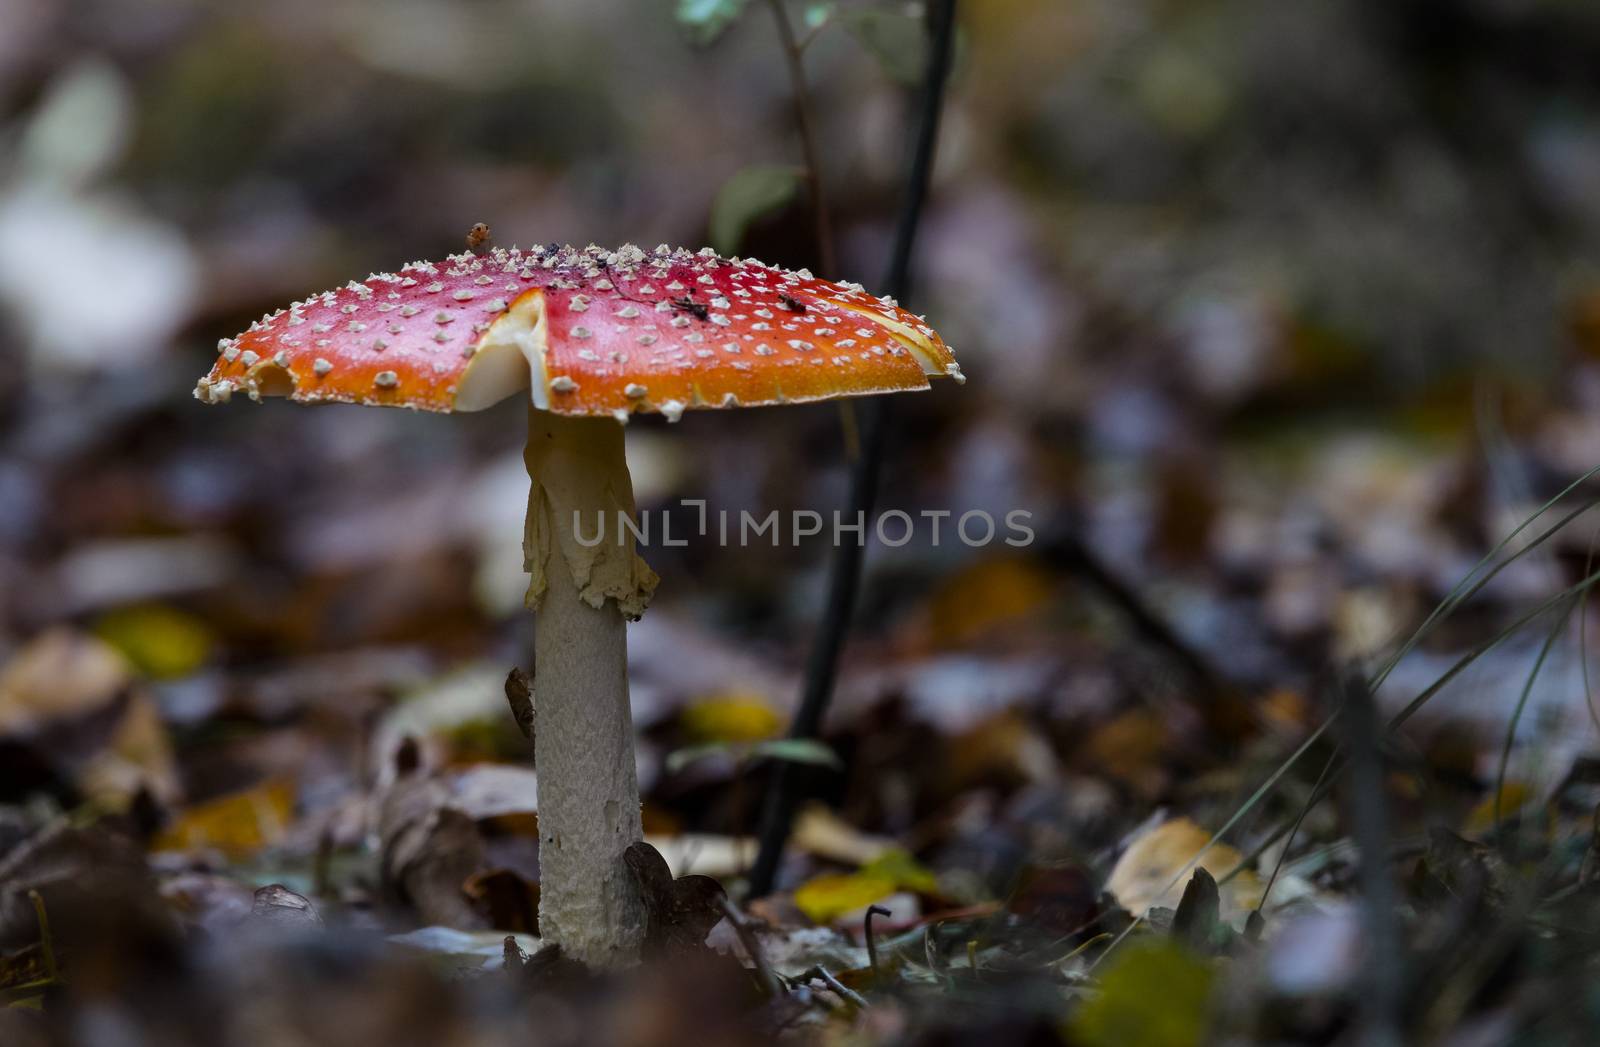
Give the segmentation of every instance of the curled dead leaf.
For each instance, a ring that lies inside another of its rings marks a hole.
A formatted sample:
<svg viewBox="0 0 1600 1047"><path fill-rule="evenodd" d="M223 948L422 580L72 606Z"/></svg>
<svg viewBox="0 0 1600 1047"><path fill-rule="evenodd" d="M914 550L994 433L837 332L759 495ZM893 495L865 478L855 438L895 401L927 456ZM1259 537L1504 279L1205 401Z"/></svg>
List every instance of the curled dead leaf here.
<svg viewBox="0 0 1600 1047"><path fill-rule="evenodd" d="M647 926L644 950L647 956L665 957L703 950L707 934L723 917L722 905L727 893L718 881L708 876L692 875L674 879L666 861L652 845L641 841L630 845L623 857L634 877L647 911Z"/></svg>
<svg viewBox="0 0 1600 1047"><path fill-rule="evenodd" d="M1144 915L1154 906L1175 907L1190 876L1182 871L1212 840L1211 835L1188 818L1176 818L1163 823L1135 839L1114 865L1106 886L1121 905L1135 915ZM1197 867L1204 869L1219 883L1221 918L1236 929L1259 906L1262 893L1261 882L1252 870L1242 870L1224 884L1222 880L1239 866L1243 856L1233 847L1218 843L1198 859Z"/></svg>

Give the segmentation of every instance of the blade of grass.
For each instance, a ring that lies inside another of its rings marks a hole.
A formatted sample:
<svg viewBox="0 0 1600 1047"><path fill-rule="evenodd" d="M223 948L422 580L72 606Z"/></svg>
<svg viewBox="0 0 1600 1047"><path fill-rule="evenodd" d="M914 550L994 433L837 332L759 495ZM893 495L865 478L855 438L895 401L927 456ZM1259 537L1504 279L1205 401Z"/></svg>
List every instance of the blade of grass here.
<svg viewBox="0 0 1600 1047"><path fill-rule="evenodd" d="M1306 816L1310 813L1311 804L1302 805L1288 831L1288 837L1275 863L1256 911L1261 912L1265 910L1266 902L1277 879L1293 844L1294 838ZM1339 758L1340 752L1336 749L1325 764L1312 789L1314 796L1331 774ZM1225 882L1235 870L1231 870L1218 884ZM1244 867L1242 862L1239 868Z"/></svg>
<svg viewBox="0 0 1600 1047"><path fill-rule="evenodd" d="M1448 683L1477 660L1497 647L1529 622L1537 618L1565 600L1587 595L1588 591L1600 582L1600 570L1587 575L1580 581L1542 602L1463 656L1389 721L1386 731L1392 733L1401 726ZM1255 862L1266 849L1281 839L1288 830L1286 824L1271 832L1251 850L1237 869L1219 879L1219 884L1227 882L1235 872ZM1307 800L1307 807L1313 806L1325 798L1343 768L1337 766L1328 779ZM1281 776L1281 772L1303 755L1303 747L1289 757L1274 779ZM1256 799L1253 795L1248 804L1253 804ZM1325 721L1319 732L1329 725ZM1230 819L1230 825L1237 819Z"/></svg>
<svg viewBox="0 0 1600 1047"><path fill-rule="evenodd" d="M1503 570L1533 551L1575 519L1596 506L1600 501L1592 500L1571 511L1505 560L1495 564L1486 574L1474 581L1474 575L1504 550L1508 544L1553 503L1548 503L1504 539L1471 569L1467 574L1440 602L1423 622L1368 682L1374 690L1382 684L1397 665L1429 635L1435 626L1457 608L1479 592ZM1592 472L1570 485L1568 489L1590 476Z"/></svg>
<svg viewBox="0 0 1600 1047"><path fill-rule="evenodd" d="M1390 720L1387 730L1392 731L1402 725L1451 680L1480 657L1492 650L1528 623L1562 602L1580 594L1586 594L1600 579L1600 570L1587 575L1580 581L1548 598L1520 616L1488 640L1481 643L1455 663Z"/></svg>
<svg viewBox="0 0 1600 1047"><path fill-rule="evenodd" d="M1566 605L1550 630L1539 650L1527 676L1508 724L1501 752L1494 786L1493 803L1493 816L1494 836L1497 841L1501 838L1503 815L1502 808L1507 769L1517 729L1536 681L1548 656L1565 628L1577 603L1584 600L1580 594Z"/></svg>
<svg viewBox="0 0 1600 1047"><path fill-rule="evenodd" d="M1477 562L1368 682L1368 688L1374 693L1400 662L1429 634L1435 625L1512 563L1537 548L1568 523L1600 502L1592 499L1571 512L1505 560L1495 564L1480 580L1472 581L1479 571L1493 562L1523 531L1577 488L1600 473L1599 465L1582 474L1536 509ZM1600 572L1586 572L1584 580L1546 600L1467 654L1415 698L1386 725L1385 734L1395 731L1453 678L1526 624L1558 603L1579 593L1584 594L1600 579ZM1222 838L1225 834L1262 800L1334 722L1340 711L1336 709L1239 807L1161 893L1175 887ZM1343 769L1337 752L1292 825L1297 828L1309 811L1327 795ZM1242 869L1253 865L1263 852L1291 829L1283 826L1271 833L1218 882L1226 883ZM1090 972L1143 922L1144 914L1138 914L1089 967Z"/></svg>
<svg viewBox="0 0 1600 1047"><path fill-rule="evenodd" d="M1498 557L1525 530L1562 500L1600 472L1600 466L1596 466L1578 477L1541 505L1481 558L1452 589L1411 636L1386 662L1369 684L1375 691L1399 662L1429 633L1435 624L1477 591L1501 570L1538 546L1573 519L1595 506L1598 500L1591 499L1559 521L1502 563L1495 566L1485 577L1474 584L1474 576Z"/></svg>
<svg viewBox="0 0 1600 1047"><path fill-rule="evenodd" d="M1576 637L1582 681L1585 695L1585 704L1592 723L1600 734L1600 715L1595 706L1593 689L1591 684L1587 651L1587 621L1589 600L1585 599L1579 605L1579 623ZM1584 572L1587 576L1593 569L1597 541L1600 541L1600 527L1597 527L1591 534L1586 556Z"/></svg>

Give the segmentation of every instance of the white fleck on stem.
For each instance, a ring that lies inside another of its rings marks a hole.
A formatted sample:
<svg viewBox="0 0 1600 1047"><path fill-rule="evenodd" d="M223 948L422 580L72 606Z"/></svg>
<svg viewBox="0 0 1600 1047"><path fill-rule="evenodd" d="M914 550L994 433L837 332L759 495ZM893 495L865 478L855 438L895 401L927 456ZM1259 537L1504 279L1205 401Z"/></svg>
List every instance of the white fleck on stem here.
<svg viewBox="0 0 1600 1047"><path fill-rule="evenodd" d="M532 408L526 458L532 482L524 553L534 580L529 602L536 610L535 750L540 844L540 933L545 942L559 944L566 955L595 967L612 969L636 963L645 928L643 908L622 854L642 836L627 675L625 604L636 618L656 579L628 544L617 546L615 512L633 509L621 427L609 418L568 418ZM592 549L577 543L572 532L575 510L592 529L597 511L608 515L606 540ZM631 600L613 583L619 572L638 581L639 590Z"/></svg>

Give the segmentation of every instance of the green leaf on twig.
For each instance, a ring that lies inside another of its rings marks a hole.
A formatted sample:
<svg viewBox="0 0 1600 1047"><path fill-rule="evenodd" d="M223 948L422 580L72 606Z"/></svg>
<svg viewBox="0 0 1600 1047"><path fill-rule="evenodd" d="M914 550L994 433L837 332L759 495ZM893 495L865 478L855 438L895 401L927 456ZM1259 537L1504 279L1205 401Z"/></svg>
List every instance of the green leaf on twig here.
<svg viewBox="0 0 1600 1047"><path fill-rule="evenodd" d="M701 759L720 754L730 755L738 763L752 762L764 758L841 770L844 764L829 746L815 739L773 739L752 744L720 742L689 746L675 750L667 755L664 766L668 774L676 774L688 765Z"/></svg>
<svg viewBox="0 0 1600 1047"><path fill-rule="evenodd" d="M781 209L794 199L803 177L802 168L786 165L751 165L736 171L721 187L712 205L709 226L710 243L719 253L732 254L737 250L749 226L754 222Z"/></svg>
<svg viewBox="0 0 1600 1047"><path fill-rule="evenodd" d="M675 17L678 23L686 29L693 43L700 46L710 45L741 18L749 0L678 0Z"/></svg>
<svg viewBox="0 0 1600 1047"><path fill-rule="evenodd" d="M768 758L789 762L842 770L844 765L837 754L825 744L814 739L792 738L766 741L755 744L750 751L751 759Z"/></svg>

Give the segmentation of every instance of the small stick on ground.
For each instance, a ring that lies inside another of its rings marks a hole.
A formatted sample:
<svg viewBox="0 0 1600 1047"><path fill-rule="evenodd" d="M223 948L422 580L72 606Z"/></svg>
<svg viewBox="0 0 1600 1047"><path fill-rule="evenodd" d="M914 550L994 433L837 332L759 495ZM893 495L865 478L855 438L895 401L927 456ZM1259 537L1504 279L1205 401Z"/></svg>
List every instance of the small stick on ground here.
<svg viewBox="0 0 1600 1047"><path fill-rule="evenodd" d="M820 980L836 995L857 1009L867 1009L868 1003L864 997L845 986L833 975L821 965L814 965L792 981L802 984L814 980Z"/></svg>
<svg viewBox="0 0 1600 1047"><path fill-rule="evenodd" d="M873 926L873 919L874 915L886 917L893 915L889 909L876 905L869 905L864 916L864 938L869 960L869 966L875 983L880 975L879 963Z"/></svg>
<svg viewBox="0 0 1600 1047"><path fill-rule="evenodd" d="M1093 589L1122 616L1128 626L1144 643L1167 656L1194 689L1197 708L1210 728L1225 734L1252 722L1253 713L1226 677L1203 653L1180 636L1145 600L1143 596L1076 535L1069 532L1056 536L1048 545L1050 552L1071 572Z"/></svg>
<svg viewBox="0 0 1600 1047"><path fill-rule="evenodd" d="M718 903L755 965L758 978L768 996L776 998L784 994L783 983L769 965L754 929L735 906L725 897L721 897Z"/></svg>

